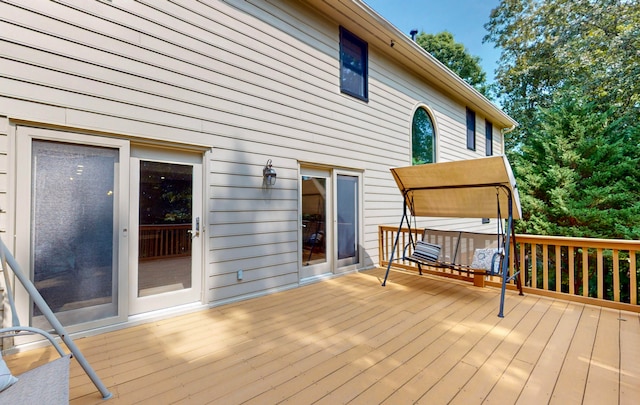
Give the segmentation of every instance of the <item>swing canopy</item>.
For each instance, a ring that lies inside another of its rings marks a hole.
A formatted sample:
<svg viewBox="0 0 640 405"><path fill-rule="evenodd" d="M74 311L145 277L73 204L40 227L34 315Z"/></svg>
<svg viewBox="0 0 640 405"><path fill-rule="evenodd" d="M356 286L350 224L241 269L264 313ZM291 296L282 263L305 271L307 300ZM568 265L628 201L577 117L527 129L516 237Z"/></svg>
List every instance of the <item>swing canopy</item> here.
<svg viewBox="0 0 640 405"><path fill-rule="evenodd" d="M514 176L506 156L495 156L484 158L392 168L391 171L400 191L404 197L406 206L413 216L469 218L499 218L501 206L505 210L502 215L508 216L507 210L510 198L512 205L511 219L521 219L521 208Z"/></svg>

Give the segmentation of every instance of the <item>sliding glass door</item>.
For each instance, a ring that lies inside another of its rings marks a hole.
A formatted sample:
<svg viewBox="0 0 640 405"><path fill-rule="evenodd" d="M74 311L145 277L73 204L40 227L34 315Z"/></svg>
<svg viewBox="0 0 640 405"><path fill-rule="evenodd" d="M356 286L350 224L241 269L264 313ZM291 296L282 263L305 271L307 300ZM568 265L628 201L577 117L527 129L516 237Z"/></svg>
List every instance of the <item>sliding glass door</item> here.
<svg viewBox="0 0 640 405"><path fill-rule="evenodd" d="M202 154L176 150L131 146L130 141L63 131L18 126L16 134L18 154L17 201L25 202L16 206L16 257L60 322L71 332L90 329L126 321L132 315L199 302L202 297L202 235L205 225L202 219ZM31 319L32 325L48 329L48 323L38 308L34 306L24 290L19 289L15 295L20 308L19 319Z"/></svg>
<svg viewBox="0 0 640 405"><path fill-rule="evenodd" d="M361 176L358 172L312 168L302 168L300 183L301 264L300 279L306 280L355 268L360 262L361 251L360 244L362 228L361 223Z"/></svg>
<svg viewBox="0 0 640 405"><path fill-rule="evenodd" d="M323 275L331 272L332 249L330 249L333 240L330 226L332 222L331 209L331 174L328 170L308 169L302 169L300 182L301 196L301 221L302 231L301 256L302 267L300 275L301 280Z"/></svg>
<svg viewBox="0 0 640 405"><path fill-rule="evenodd" d="M122 230L122 201L128 197L122 177L128 165L128 143L96 137L32 128L18 128L18 144L20 155L31 162L19 175L18 194L28 203L17 210L18 222L17 237L21 242L17 251L22 263L30 263L31 277L36 287L62 324L66 326L84 324L96 326L123 320L122 274L123 268L122 253L127 251ZM32 306L30 314L34 326L48 328L48 323L37 307Z"/></svg>
<svg viewBox="0 0 640 405"><path fill-rule="evenodd" d="M337 253L338 267L341 268L359 263L360 241L360 176L357 174L341 174L339 171L336 176L336 202L337 224L336 234L337 244Z"/></svg>

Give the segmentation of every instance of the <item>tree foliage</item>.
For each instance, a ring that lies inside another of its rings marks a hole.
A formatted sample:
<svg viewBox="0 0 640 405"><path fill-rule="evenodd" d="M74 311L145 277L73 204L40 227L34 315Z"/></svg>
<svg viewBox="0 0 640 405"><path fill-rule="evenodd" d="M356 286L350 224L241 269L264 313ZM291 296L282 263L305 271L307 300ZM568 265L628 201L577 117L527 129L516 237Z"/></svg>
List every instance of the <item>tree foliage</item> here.
<svg viewBox="0 0 640 405"><path fill-rule="evenodd" d="M640 0L502 0L485 26L489 33L485 39L493 42L503 50L496 80L503 108L521 124L506 142L517 177L525 218L519 226L521 232L558 235L640 239L640 176L640 124Z"/></svg>
<svg viewBox="0 0 640 405"><path fill-rule="evenodd" d="M518 179L523 208L523 219L518 225L521 231L536 234L557 235L581 237L600 237L630 239L640 239L640 195L639 154L627 145L638 145L640 134L637 127L628 126L615 117L615 108L603 113L596 113L597 105L572 93L560 95L549 108L539 108L536 123L528 130L527 139L514 162L514 170Z"/></svg>
<svg viewBox="0 0 640 405"><path fill-rule="evenodd" d="M483 70L480 64L481 58L471 55L467 50L464 45L455 41L453 35L449 32L445 31L437 34L428 34L424 32L419 33L416 38L416 43L445 65L464 80L485 96L491 99L490 89L486 79L486 74Z"/></svg>
<svg viewBox="0 0 640 405"><path fill-rule="evenodd" d="M612 105L617 107L615 114L637 122L640 106L640 15L640 4L638 0L502 0L499 6L491 12L490 20L484 27L489 31L484 41L491 41L503 50L496 76L497 92L503 96L501 101L506 111L520 122L521 128L514 132L508 145L512 149L518 146L529 124L538 117L535 113L538 107L550 107L556 93L565 89L576 89L595 102L596 112L607 111Z"/></svg>

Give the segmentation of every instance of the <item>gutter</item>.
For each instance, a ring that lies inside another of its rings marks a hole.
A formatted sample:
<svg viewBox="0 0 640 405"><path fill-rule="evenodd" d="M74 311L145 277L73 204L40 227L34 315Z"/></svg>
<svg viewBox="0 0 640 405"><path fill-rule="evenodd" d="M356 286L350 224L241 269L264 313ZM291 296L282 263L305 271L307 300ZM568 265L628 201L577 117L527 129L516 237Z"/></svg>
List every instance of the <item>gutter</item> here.
<svg viewBox="0 0 640 405"><path fill-rule="evenodd" d="M505 135L513 131L518 126L517 123L508 128L503 128L500 130L502 138L502 139L501 150L502 148L501 154L505 155L505 143L506 145Z"/></svg>

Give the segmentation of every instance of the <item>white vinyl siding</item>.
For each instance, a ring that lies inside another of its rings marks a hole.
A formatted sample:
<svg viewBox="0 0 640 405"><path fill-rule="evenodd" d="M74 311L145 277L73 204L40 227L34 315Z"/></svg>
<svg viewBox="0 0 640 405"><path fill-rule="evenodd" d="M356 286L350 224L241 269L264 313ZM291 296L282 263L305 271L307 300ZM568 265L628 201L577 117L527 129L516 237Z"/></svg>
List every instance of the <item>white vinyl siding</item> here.
<svg viewBox="0 0 640 405"><path fill-rule="evenodd" d="M9 228L9 213L11 210L7 193L9 188L9 158L8 154L9 148L9 136L8 138L9 127L8 118L0 115L0 235L6 244L10 244L11 240L7 238L7 235L13 235L12 228Z"/></svg>
<svg viewBox="0 0 640 405"><path fill-rule="evenodd" d="M465 107L369 45L369 103L341 95L339 84L339 26L300 2L267 2L259 0L216 0L161 2L153 0L105 2L101 1L69 0L64 3L17 1L18 6L0 2L0 114L15 119L134 139L211 147L206 156L206 262L205 299L211 303L293 287L298 283L298 162L362 171L363 179L364 268L378 263L378 224L397 224L402 201L388 168L410 164L410 131L413 108L420 102L430 107L438 133L438 162L480 156L464 148ZM279 178L271 189L262 188L262 167L271 158ZM6 149L0 149L0 205L6 198ZM0 121L0 147L6 147L6 126ZM244 280L238 283L236 271L244 270Z"/></svg>

